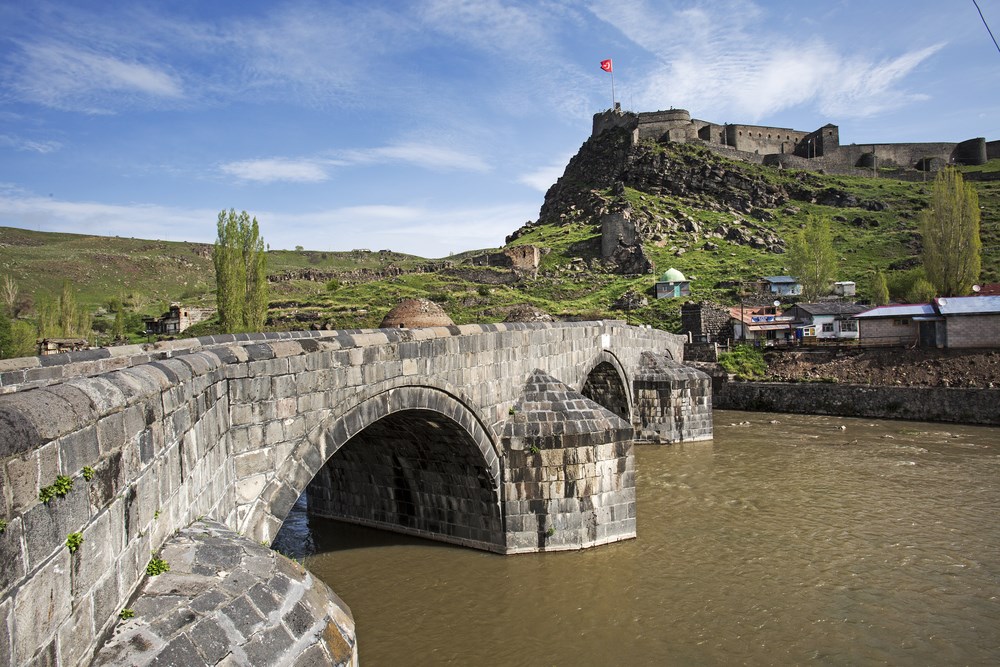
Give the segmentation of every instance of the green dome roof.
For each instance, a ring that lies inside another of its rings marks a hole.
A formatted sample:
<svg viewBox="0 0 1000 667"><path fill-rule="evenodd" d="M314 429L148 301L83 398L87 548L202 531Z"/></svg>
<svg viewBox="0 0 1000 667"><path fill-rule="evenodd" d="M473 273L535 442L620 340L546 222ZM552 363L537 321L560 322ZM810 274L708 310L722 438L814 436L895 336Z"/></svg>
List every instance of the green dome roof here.
<svg viewBox="0 0 1000 667"><path fill-rule="evenodd" d="M686 282L687 280L681 271L671 268L661 275L660 282Z"/></svg>

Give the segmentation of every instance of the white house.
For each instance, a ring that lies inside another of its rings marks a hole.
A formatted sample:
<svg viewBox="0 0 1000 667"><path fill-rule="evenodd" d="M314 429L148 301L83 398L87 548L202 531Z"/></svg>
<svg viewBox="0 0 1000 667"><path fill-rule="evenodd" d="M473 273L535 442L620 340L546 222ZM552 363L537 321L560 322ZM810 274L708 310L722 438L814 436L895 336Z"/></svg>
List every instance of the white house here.
<svg viewBox="0 0 1000 667"><path fill-rule="evenodd" d="M858 323L854 316L868 309L864 306L834 302L804 303L796 304L786 311L786 315L791 316L794 321L797 339L807 340L813 338L820 340L832 340L855 339L859 338Z"/></svg>

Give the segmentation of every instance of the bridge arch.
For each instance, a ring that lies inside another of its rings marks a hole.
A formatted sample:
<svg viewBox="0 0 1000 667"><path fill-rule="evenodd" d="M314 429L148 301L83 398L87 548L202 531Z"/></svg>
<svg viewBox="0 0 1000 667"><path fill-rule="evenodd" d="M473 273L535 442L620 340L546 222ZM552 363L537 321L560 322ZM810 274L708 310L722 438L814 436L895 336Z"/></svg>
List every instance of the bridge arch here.
<svg viewBox="0 0 1000 667"><path fill-rule="evenodd" d="M309 489L310 513L351 522L501 552L505 544L500 507L500 464L498 444L479 413L448 387L402 382L396 380L366 389L347 405L325 419L296 445L292 452L248 514L243 529L257 539L271 542L298 496Z"/></svg>
<svg viewBox="0 0 1000 667"><path fill-rule="evenodd" d="M606 408L631 424L633 400L630 381L623 365L615 354L607 350L601 350L592 360L584 377L580 392L584 396Z"/></svg>

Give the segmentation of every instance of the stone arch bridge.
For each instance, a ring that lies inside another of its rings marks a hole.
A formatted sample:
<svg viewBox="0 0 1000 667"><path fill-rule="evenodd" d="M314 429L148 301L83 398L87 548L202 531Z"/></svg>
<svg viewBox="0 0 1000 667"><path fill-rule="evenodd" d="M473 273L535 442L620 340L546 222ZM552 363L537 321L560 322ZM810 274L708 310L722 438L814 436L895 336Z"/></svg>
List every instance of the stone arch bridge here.
<svg viewBox="0 0 1000 667"><path fill-rule="evenodd" d="M663 442L711 438L711 398L708 377L680 364L684 338L657 330L609 322L473 325L433 328L227 335L0 362L0 588L0 664L28 664L43 658L55 664L80 664L92 655L142 581L148 559L178 531L206 516L258 542L270 543L294 503L307 488L311 513L504 553L583 548L635 536L633 441ZM70 553L65 541L75 532L84 538L80 548Z"/></svg>

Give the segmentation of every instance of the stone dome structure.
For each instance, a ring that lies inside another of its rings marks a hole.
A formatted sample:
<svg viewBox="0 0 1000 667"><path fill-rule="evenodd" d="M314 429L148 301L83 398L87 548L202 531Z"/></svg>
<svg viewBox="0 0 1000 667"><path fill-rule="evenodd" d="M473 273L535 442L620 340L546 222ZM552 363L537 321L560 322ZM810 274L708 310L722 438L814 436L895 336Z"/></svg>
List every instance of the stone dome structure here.
<svg viewBox="0 0 1000 667"><path fill-rule="evenodd" d="M685 282L687 279L682 272L672 267L665 271L662 275L659 282Z"/></svg>
<svg viewBox="0 0 1000 667"><path fill-rule="evenodd" d="M420 298L402 300L386 315L380 324L380 328L415 328L445 326L450 326L454 323L441 307L428 299Z"/></svg>

